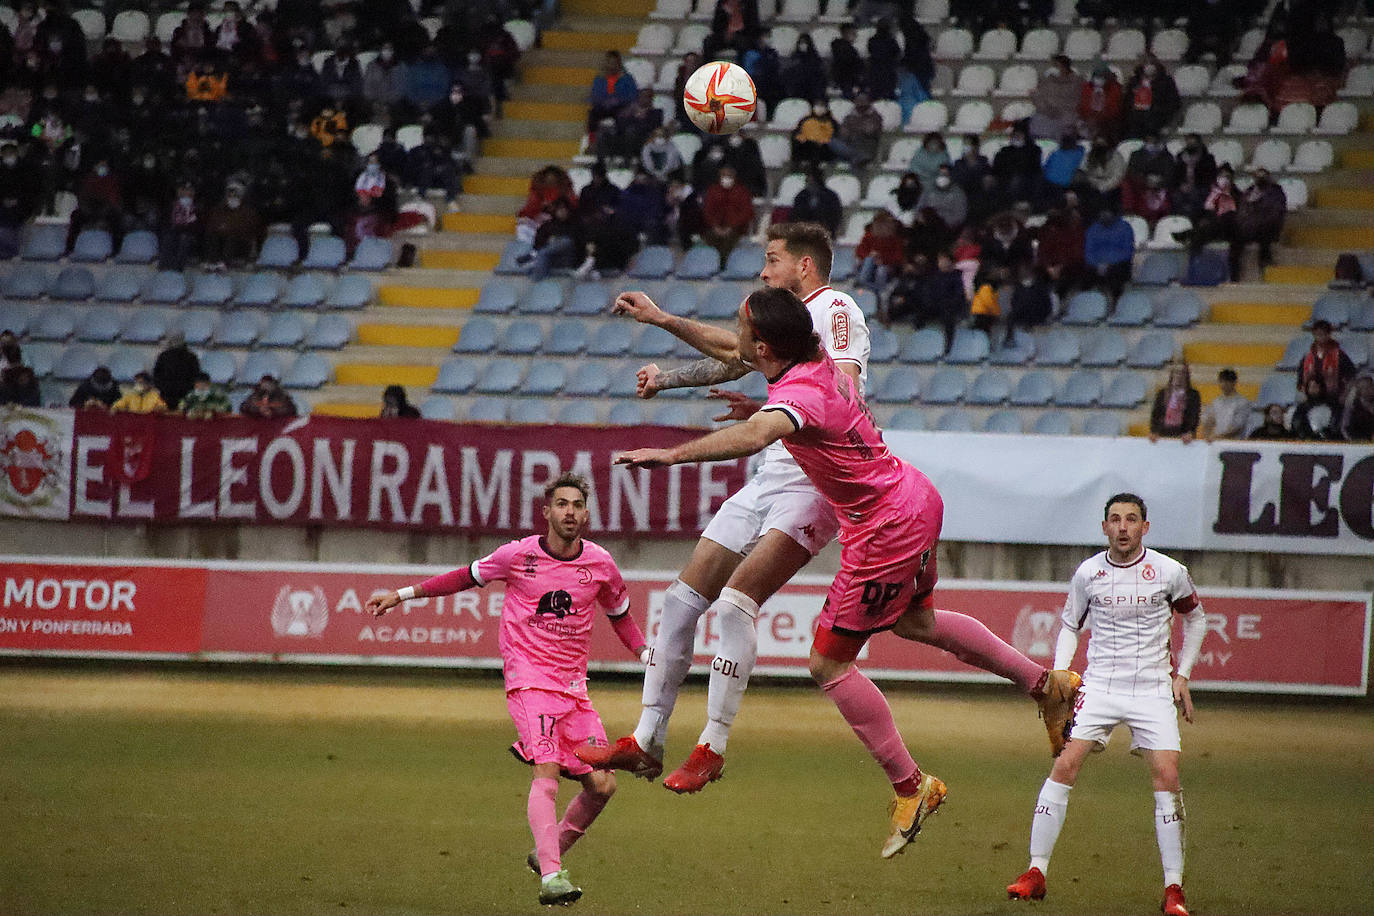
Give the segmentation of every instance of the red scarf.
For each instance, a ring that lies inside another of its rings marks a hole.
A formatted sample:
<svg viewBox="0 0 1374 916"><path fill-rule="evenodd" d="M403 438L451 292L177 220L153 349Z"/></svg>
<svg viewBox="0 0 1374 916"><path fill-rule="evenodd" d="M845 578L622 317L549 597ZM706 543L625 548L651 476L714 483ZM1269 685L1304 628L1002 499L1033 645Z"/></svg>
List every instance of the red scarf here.
<svg viewBox="0 0 1374 916"><path fill-rule="evenodd" d="M1328 396L1335 397L1340 390L1340 346L1335 340L1330 340L1320 352L1315 341L1304 358L1300 372L1300 378L1306 379L1318 374L1322 379Z"/></svg>
<svg viewBox="0 0 1374 916"><path fill-rule="evenodd" d="M1149 81L1144 81L1134 89L1133 98L1133 105L1136 110L1149 110L1152 105L1152 89Z"/></svg>

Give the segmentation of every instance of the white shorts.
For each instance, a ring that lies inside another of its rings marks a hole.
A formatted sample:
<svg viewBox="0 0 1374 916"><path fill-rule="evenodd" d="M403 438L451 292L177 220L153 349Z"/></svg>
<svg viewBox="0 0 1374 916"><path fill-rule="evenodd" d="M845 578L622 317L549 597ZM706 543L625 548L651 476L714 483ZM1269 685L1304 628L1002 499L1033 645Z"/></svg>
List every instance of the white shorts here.
<svg viewBox="0 0 1374 916"><path fill-rule="evenodd" d="M1071 738L1097 742L1096 750L1104 750L1113 730L1118 724L1125 724L1132 733L1131 750L1134 754L1146 750L1179 751L1181 746L1177 712L1171 697L1136 697L1084 690L1079 695Z"/></svg>
<svg viewBox="0 0 1374 916"><path fill-rule="evenodd" d="M780 481L765 470L756 475L742 488L725 501L702 533L702 537L709 539L740 555L747 555L764 532L774 528L792 539L814 556L836 537L839 525L833 508L806 479Z"/></svg>

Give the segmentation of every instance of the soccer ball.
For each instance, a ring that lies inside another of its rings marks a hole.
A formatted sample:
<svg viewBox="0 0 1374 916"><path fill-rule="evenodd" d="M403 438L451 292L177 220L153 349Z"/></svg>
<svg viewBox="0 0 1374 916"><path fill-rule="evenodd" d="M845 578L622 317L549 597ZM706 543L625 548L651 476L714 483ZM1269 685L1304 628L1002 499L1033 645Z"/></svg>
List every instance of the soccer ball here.
<svg viewBox="0 0 1374 916"><path fill-rule="evenodd" d="M757 104L757 95L752 79L742 67L725 61L715 61L698 68L685 82L683 103L686 113L694 125L704 132L717 135L734 133L754 117Z"/></svg>

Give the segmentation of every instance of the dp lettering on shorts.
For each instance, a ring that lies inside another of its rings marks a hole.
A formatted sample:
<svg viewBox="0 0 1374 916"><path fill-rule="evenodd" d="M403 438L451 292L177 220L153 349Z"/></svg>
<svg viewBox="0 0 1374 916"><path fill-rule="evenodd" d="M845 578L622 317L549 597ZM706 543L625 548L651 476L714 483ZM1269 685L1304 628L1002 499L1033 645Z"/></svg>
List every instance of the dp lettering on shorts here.
<svg viewBox="0 0 1374 916"><path fill-rule="evenodd" d="M884 613L888 605L900 595L903 587L901 583L884 583L875 581L865 582L860 602L865 606L865 611L869 616L878 617Z"/></svg>

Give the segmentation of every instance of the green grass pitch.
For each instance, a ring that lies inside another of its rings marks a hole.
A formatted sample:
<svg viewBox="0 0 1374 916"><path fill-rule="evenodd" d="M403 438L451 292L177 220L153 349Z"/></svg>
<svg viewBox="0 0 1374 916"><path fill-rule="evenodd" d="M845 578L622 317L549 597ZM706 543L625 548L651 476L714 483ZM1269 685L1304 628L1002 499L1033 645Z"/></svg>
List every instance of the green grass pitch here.
<svg viewBox="0 0 1374 916"><path fill-rule="evenodd" d="M0 908L6 914L474 914L535 912L537 881L523 865L531 843L524 815L529 773L505 749L512 737L498 677L427 672L299 672L90 669L9 664L0 671ZM1125 730L1084 768L1049 875L1049 898L1039 903L1006 901L1004 886L1024 869L1031 809L1049 765L1047 743L1031 703L1002 688L896 687L888 689L899 726L921 765L950 784L949 800L902 857L879 860L888 793L880 771L815 688L759 684L746 696L720 782L685 798L622 774L618 796L564 863L587 894L572 910L603 914L948 914L1157 913L1161 883L1146 765L1128 754ZM1200 694L1197 724L1184 727L1183 783L1188 813L1188 897L1195 914L1374 913L1368 883L1374 864L1373 724L1368 703L1248 700ZM631 728L639 711L637 683L600 679L592 694L612 737ZM686 755L704 717L704 691L695 679L681 699L670 737L669 767Z"/></svg>

